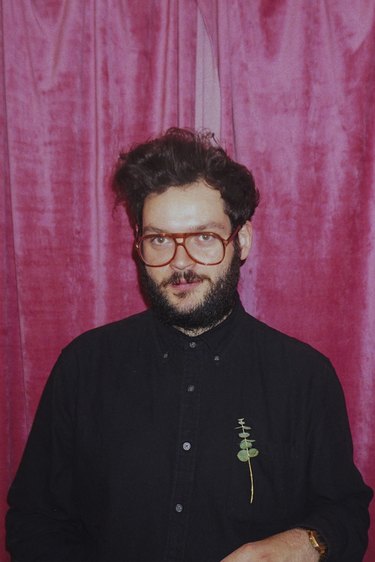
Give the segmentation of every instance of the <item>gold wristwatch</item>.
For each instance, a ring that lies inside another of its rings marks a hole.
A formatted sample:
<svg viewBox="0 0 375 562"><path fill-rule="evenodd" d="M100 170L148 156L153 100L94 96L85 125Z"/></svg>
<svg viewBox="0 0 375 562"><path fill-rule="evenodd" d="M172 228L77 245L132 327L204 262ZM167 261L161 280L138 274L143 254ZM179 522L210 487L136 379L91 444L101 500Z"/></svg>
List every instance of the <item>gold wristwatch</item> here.
<svg viewBox="0 0 375 562"><path fill-rule="evenodd" d="M327 546L316 530L307 530L308 535L310 543L314 549L318 552L320 556L320 560L324 559L326 555L328 550Z"/></svg>

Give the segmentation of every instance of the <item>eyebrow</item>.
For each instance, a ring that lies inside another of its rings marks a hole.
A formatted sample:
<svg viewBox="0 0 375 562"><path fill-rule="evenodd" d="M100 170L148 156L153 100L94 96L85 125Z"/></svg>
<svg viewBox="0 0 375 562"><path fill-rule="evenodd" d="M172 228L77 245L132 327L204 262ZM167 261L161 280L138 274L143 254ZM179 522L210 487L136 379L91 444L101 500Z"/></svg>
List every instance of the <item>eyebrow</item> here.
<svg viewBox="0 0 375 562"><path fill-rule="evenodd" d="M226 231L226 227L221 223L213 222L203 224L192 227L186 229L186 232L195 232L208 231L213 229L217 229L222 231ZM159 233L169 233L169 231L164 229L159 228L151 225L144 227L143 232L144 234L148 232Z"/></svg>

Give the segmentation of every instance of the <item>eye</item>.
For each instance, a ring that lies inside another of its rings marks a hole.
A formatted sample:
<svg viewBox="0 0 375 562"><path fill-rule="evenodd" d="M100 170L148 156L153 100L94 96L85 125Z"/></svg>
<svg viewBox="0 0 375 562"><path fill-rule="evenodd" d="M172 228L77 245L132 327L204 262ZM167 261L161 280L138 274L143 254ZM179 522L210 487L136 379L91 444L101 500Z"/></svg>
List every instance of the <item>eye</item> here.
<svg viewBox="0 0 375 562"><path fill-rule="evenodd" d="M199 242L205 243L209 243L214 241L215 239L214 235L210 233L201 233L198 237Z"/></svg>
<svg viewBox="0 0 375 562"><path fill-rule="evenodd" d="M157 235L159 236L155 236L149 239L151 244L155 246L163 246L167 245L171 243L171 241L170 237L165 236L161 235Z"/></svg>
<svg viewBox="0 0 375 562"><path fill-rule="evenodd" d="M196 246L205 247L210 247L216 244L218 240L216 236L212 233L208 232L202 232L195 235L194 234L192 241Z"/></svg>

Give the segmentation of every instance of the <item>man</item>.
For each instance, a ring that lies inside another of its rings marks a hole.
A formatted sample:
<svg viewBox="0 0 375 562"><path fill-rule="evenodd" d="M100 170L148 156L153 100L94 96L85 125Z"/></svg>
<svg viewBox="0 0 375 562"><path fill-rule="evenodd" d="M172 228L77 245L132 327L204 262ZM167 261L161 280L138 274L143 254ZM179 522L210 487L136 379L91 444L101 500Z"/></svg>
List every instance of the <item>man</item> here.
<svg viewBox="0 0 375 562"><path fill-rule="evenodd" d="M146 312L83 334L64 349L46 386L21 465L9 494L8 548L18 562L252 562L315 562L322 558L334 562L360 562L366 549L370 493L353 463L351 440L341 387L328 360L313 349L262 324L244 311L236 291L241 263L248 257L251 243L251 219L259 199L250 171L229 158L208 134L199 135L174 128L162 136L121 155L113 183L118 202L126 205L136 236L136 252L142 289L151 306Z"/></svg>

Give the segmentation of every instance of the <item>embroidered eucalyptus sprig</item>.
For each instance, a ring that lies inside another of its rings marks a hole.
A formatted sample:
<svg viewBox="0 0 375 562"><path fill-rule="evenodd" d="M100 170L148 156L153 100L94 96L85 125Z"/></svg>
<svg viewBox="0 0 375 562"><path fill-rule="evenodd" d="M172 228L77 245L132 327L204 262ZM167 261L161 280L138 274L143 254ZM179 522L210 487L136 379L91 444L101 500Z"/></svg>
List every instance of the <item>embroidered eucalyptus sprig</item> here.
<svg viewBox="0 0 375 562"><path fill-rule="evenodd" d="M237 454L238 459L242 462L246 462L248 463L250 479L250 503L253 503L254 495L254 480L251 462L251 458L258 456L259 452L256 448L252 447L255 440L249 439L250 435L249 431L252 429L249 426L245 425L245 421L244 418L238 419L239 426L234 429L239 429L242 431L238 434L241 439L240 446L240 450Z"/></svg>

